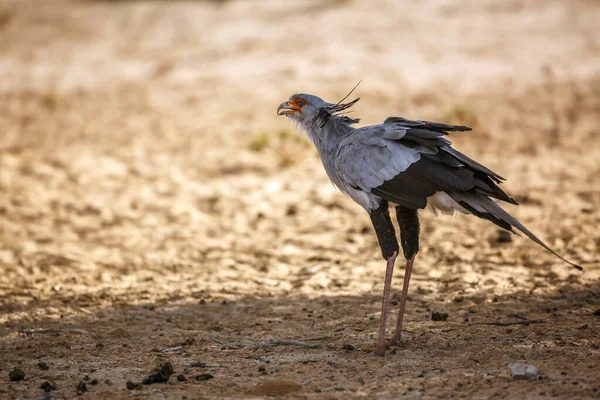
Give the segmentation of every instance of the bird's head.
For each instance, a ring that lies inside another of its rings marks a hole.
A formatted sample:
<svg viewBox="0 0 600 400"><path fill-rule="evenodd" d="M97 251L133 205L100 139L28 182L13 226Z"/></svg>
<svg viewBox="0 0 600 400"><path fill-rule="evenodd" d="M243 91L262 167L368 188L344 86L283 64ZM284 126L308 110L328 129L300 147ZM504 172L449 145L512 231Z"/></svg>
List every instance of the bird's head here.
<svg viewBox="0 0 600 400"><path fill-rule="evenodd" d="M292 95L289 100L280 104L277 110L277 114L286 116L295 122L305 126L310 125L315 125L320 126L326 122L330 117L334 115L339 118L343 118L344 122L353 123L359 122L357 120L346 117L337 116L336 113L339 113L349 108L360 99L356 99L348 103L336 103L338 104L329 103L314 95L300 93Z"/></svg>
<svg viewBox="0 0 600 400"><path fill-rule="evenodd" d="M313 120L317 118L321 109L333 106L333 104L326 102L320 98L313 95L300 93L292 95L289 100L280 104L277 110L277 115L284 115L293 120L299 122L307 120Z"/></svg>

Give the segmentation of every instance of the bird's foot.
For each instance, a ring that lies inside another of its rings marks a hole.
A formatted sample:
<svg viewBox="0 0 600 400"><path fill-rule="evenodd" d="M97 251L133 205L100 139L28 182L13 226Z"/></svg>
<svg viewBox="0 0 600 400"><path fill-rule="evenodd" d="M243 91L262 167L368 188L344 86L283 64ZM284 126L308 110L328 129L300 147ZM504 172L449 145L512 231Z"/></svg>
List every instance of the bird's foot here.
<svg viewBox="0 0 600 400"><path fill-rule="evenodd" d="M401 331L397 331L394 335L390 342L388 343L388 347L394 345L400 345L401 343Z"/></svg>
<svg viewBox="0 0 600 400"><path fill-rule="evenodd" d="M389 345L388 343L384 343L381 345L378 344L378 345L376 349L375 354L379 356L385 356L386 351L389 347Z"/></svg>

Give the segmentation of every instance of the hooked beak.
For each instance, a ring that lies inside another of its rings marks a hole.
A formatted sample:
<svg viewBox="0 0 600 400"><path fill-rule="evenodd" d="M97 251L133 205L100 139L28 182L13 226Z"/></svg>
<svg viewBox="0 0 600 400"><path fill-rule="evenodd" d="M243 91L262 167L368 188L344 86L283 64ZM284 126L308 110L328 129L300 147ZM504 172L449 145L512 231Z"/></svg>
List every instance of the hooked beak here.
<svg viewBox="0 0 600 400"><path fill-rule="evenodd" d="M288 101L281 103L277 109L277 115L286 115L298 112L300 110L292 106L289 101Z"/></svg>

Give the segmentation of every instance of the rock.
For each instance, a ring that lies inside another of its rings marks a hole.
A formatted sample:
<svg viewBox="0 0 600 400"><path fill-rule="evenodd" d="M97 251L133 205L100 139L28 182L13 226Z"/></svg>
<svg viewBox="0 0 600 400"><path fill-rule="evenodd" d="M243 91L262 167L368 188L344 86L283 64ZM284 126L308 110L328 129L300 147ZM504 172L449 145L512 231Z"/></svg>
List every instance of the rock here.
<svg viewBox="0 0 600 400"><path fill-rule="evenodd" d="M41 370L48 370L49 368L49 366L44 362L40 362L39 361L38 366Z"/></svg>
<svg viewBox="0 0 600 400"><path fill-rule="evenodd" d="M44 392L49 392L53 390L55 390L56 387L55 384L51 383L52 382L44 381L40 386L40 388L44 390Z"/></svg>
<svg viewBox="0 0 600 400"><path fill-rule="evenodd" d="M16 367L9 373L9 377L10 381L20 381L24 379L25 377L25 372L21 369Z"/></svg>
<svg viewBox="0 0 600 400"><path fill-rule="evenodd" d="M183 382L187 381L187 379L184 374L180 374L178 375L177 376L177 381Z"/></svg>
<svg viewBox="0 0 600 400"><path fill-rule="evenodd" d="M206 367L206 363L198 361L194 361L189 364L189 367L201 368L205 368Z"/></svg>
<svg viewBox="0 0 600 400"><path fill-rule="evenodd" d="M136 383L131 381L127 381L126 384L127 389L130 390L135 390L143 388L141 387L143 386L139 383Z"/></svg>
<svg viewBox="0 0 600 400"><path fill-rule="evenodd" d="M535 366L518 362L508 364L511 375L514 379L537 380L538 376L538 370Z"/></svg>
<svg viewBox="0 0 600 400"><path fill-rule="evenodd" d="M600 316L600 308L596 310L593 312L594 317L595 316Z"/></svg>
<svg viewBox="0 0 600 400"><path fill-rule="evenodd" d="M432 321L445 321L448 319L449 315L448 313L442 313L435 311L433 311L431 317Z"/></svg>
<svg viewBox="0 0 600 400"><path fill-rule="evenodd" d="M166 383L174 372L174 370L171 363L167 362L153 369L150 373L142 382L143 384L148 385L156 383Z"/></svg>
<svg viewBox="0 0 600 400"><path fill-rule="evenodd" d="M195 380L200 382L201 381L206 381L214 378L214 376L210 374L206 373L202 374L201 374L194 377Z"/></svg>

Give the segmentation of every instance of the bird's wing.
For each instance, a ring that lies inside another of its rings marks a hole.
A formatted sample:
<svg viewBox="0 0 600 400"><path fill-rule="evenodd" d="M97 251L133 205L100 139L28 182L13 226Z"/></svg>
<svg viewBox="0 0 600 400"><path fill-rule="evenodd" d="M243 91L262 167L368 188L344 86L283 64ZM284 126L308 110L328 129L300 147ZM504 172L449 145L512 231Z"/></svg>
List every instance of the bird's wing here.
<svg viewBox="0 0 600 400"><path fill-rule="evenodd" d="M424 208L427 204L427 198L438 192L463 192L477 190L487 195L514 203L514 201L496 185L504 178L452 148L449 140L444 137L449 131L465 131L471 128L421 121L415 121L391 116L383 124L357 129L340 144L336 158L336 169L344 181L351 186L375 194L380 197L408 208Z"/></svg>
<svg viewBox="0 0 600 400"><path fill-rule="evenodd" d="M335 166L343 181L354 188L370 192L384 199L412 209L424 208L427 204L427 198L440 191L446 192L454 201L472 214L513 232L515 228L564 261L581 271L581 267L565 259L545 244L523 225L494 202L490 197L516 204L518 203L497 186L504 178L452 148L450 143L444 136L450 131L464 131L470 128L420 121L413 121L395 117L387 118L384 124L357 129L343 141L338 149Z"/></svg>

